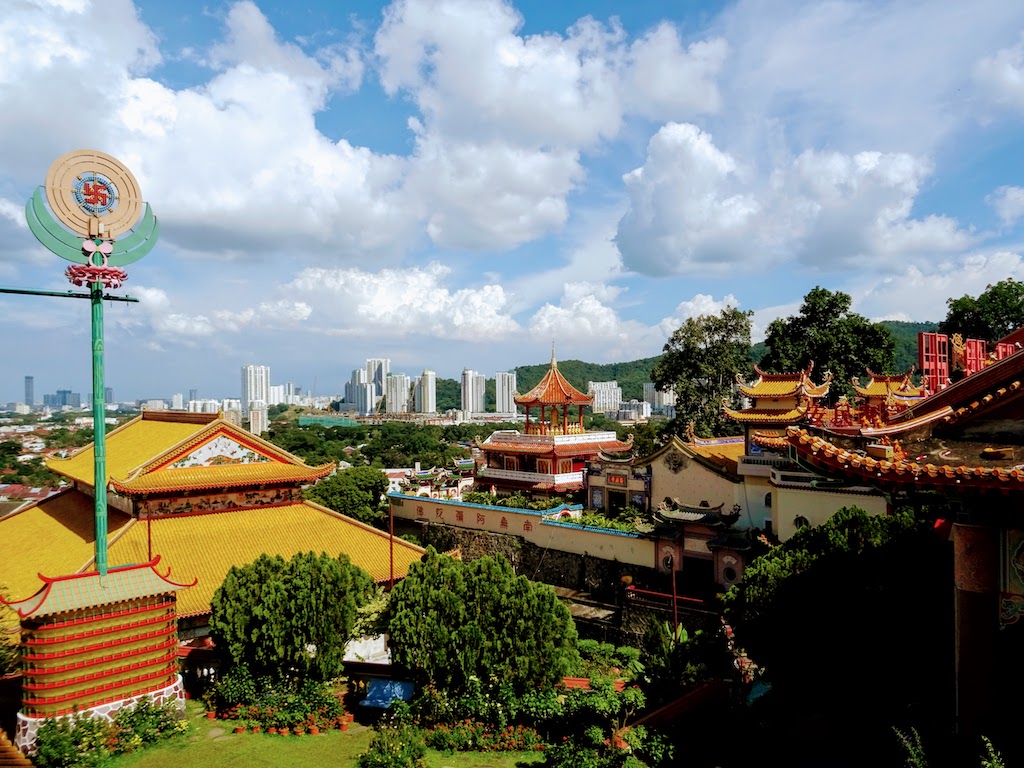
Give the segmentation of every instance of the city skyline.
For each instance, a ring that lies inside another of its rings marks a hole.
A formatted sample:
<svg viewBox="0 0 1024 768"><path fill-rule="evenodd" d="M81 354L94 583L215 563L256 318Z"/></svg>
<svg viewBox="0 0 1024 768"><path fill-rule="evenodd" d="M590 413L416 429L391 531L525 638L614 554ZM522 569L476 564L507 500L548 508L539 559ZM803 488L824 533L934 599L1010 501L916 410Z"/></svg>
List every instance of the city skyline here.
<svg viewBox="0 0 1024 768"><path fill-rule="evenodd" d="M14 3L0 29L0 45L8 54L0 90L6 118L0 129L0 286L67 292L63 263L35 242L24 221L24 204L60 155L84 147L112 154L132 170L161 224L161 239L147 257L131 265L121 294L140 299L105 308L106 380L125 401L168 396L181 389L229 395L240 366L257 359L316 393L339 393L361 361L379 355L410 375L429 367L441 378L458 379L463 367L495 372L543 362L554 339L561 358L611 364L655 356L684 319L732 305L753 312L755 342L773 318L793 314L814 285L851 294L854 310L872 319L942 320L947 301L1009 277L1024 281L1024 7L1012 3L779 1L617 3L610 0L413 0L291 3L112 0L102 3ZM84 302L0 293L0 327L17 370L0 373L0 401L20 401L26 373L36 377L36 391L90 390L90 323ZM103 56L76 55L104 39Z"/></svg>

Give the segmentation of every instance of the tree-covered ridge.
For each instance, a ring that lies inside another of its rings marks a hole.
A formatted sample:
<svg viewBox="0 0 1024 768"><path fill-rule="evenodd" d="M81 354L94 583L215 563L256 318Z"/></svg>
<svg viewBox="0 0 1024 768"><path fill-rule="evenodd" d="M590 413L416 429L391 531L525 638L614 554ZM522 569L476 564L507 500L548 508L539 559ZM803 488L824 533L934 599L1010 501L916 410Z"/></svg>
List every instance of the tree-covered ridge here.
<svg viewBox="0 0 1024 768"><path fill-rule="evenodd" d="M622 390L624 400L643 400L643 384L651 381L651 371L660 359L661 355L634 361L603 364L590 363L578 360L559 360L557 364L560 372L575 388L585 392L589 381L617 381ZM515 367L518 391L523 394L538 384L550 368L550 361L542 364Z"/></svg>
<svg viewBox="0 0 1024 768"><path fill-rule="evenodd" d="M937 332L938 324L934 322L912 322L889 320L882 320L878 324L888 328L895 341L895 353L894 370L883 372L887 373L902 373L909 369L912 365L916 368L918 364L918 334L922 332Z"/></svg>

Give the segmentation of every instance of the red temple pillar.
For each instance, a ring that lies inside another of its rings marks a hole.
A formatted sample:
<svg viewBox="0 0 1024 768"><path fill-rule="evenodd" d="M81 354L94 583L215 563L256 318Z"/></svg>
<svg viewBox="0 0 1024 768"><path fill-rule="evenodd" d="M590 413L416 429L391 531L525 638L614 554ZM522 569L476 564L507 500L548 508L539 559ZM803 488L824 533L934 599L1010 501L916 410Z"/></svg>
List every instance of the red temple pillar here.
<svg viewBox="0 0 1024 768"><path fill-rule="evenodd" d="M955 603L955 656L956 714L958 726L962 731L973 732L988 713L994 695L995 683L994 655L998 628L999 554L999 530L994 527L953 524Z"/></svg>

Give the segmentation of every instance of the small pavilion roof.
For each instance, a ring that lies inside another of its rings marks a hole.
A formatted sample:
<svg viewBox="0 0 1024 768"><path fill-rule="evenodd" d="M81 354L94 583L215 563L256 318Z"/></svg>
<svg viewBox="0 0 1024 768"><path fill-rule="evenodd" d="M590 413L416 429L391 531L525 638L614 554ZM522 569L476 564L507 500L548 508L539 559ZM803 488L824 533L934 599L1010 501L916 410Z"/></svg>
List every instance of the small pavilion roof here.
<svg viewBox="0 0 1024 768"><path fill-rule="evenodd" d="M551 405L563 406L568 405L592 405L593 397L582 392L573 387L558 370L557 363L553 346L550 368L539 383L525 394L514 398L516 404L528 407L542 405L546 406Z"/></svg>
<svg viewBox="0 0 1024 768"><path fill-rule="evenodd" d="M851 379L851 383L858 395L862 397L883 398L893 396L897 401L908 402L924 397L926 392L924 385L916 387L911 383L911 376L915 367L911 366L909 370L903 374L889 375L879 375L867 369L869 379L867 384L862 386L859 379L855 377Z"/></svg>
<svg viewBox="0 0 1024 768"><path fill-rule="evenodd" d="M8 603L23 618L30 616L48 616L165 594L195 585L171 581L168 574L162 575L155 570L159 560L159 556L143 564L117 567L109 570L105 576L95 571L55 577L39 576L44 585L36 594L24 600Z"/></svg>

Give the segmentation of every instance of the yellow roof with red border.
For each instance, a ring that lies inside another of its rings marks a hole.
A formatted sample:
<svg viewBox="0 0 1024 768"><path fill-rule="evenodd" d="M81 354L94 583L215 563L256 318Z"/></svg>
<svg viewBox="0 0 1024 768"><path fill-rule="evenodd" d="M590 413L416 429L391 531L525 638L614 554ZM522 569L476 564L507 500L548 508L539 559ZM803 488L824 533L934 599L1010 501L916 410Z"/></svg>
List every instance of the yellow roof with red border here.
<svg viewBox="0 0 1024 768"><path fill-rule="evenodd" d="M134 494L241 487L275 484L300 484L313 482L334 470L333 463L311 468L297 457L229 422L209 415L162 411L147 412L111 432L106 441L107 482L119 493ZM55 459L48 462L49 467L60 474L91 487L94 479L94 447L90 445L67 459Z"/></svg>
<svg viewBox="0 0 1024 768"><path fill-rule="evenodd" d="M924 385L916 387L911 382L913 367L905 373L893 375L879 375L866 368L869 379L866 385L862 385L857 377L851 378L851 383L857 394L863 397L883 398L893 395L896 399L901 400L921 398L927 394Z"/></svg>
<svg viewBox="0 0 1024 768"><path fill-rule="evenodd" d="M289 558L300 552L325 552L333 556L343 553L378 582L390 579L390 542L388 534L310 502L208 513L186 514L135 520L115 514L112 519L108 559L112 567L122 564L146 563L159 554L162 574L169 567L167 578L180 583L198 583L178 593L179 615L208 614L213 594L233 565L245 565L265 553ZM81 529L87 509L91 520L91 499L78 491L69 490L63 504L77 504L78 530L69 526L67 517L50 505L41 504L0 521L0 562L5 563L2 575L8 599L23 599L36 593L45 583L38 575L57 576L93 570L93 537ZM419 560L425 550L396 537L394 541L394 578L405 577L411 564Z"/></svg>
<svg viewBox="0 0 1024 768"><path fill-rule="evenodd" d="M807 411L804 406L783 411L779 410L759 408L736 410L723 405L723 410L726 415L740 423L761 424L792 424L802 419Z"/></svg>
<svg viewBox="0 0 1024 768"><path fill-rule="evenodd" d="M755 363L754 370L758 377L755 381L749 384L743 381L738 374L736 378L739 391L745 396L752 399L766 398L775 399L790 397L805 397L816 398L821 397L828 393L831 374L826 375L825 380L819 385L814 385L809 376L813 368L813 362L806 370L794 373L786 373L776 374L764 372Z"/></svg>

